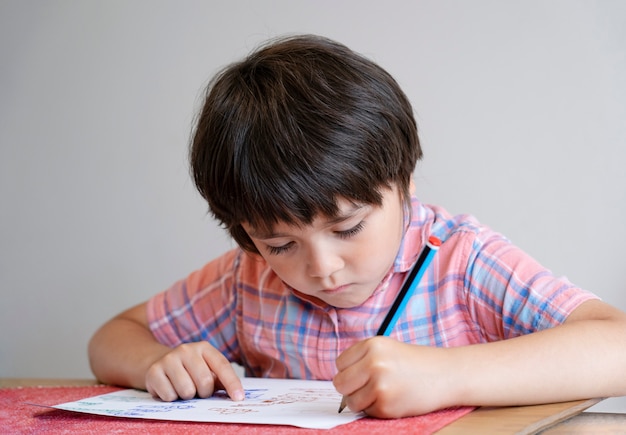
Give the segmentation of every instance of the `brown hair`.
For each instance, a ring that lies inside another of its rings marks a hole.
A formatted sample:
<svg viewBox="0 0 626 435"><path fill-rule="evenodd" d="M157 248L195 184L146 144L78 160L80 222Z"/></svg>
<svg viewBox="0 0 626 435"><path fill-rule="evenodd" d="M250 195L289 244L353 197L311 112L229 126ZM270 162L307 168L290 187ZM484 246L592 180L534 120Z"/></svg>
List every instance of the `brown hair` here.
<svg viewBox="0 0 626 435"><path fill-rule="evenodd" d="M336 216L338 197L361 203L382 205L381 188L396 184L406 201L409 197L409 185L416 162L422 155L411 105L395 80L381 67L337 42L313 35L301 35L274 40L252 53L246 58L225 68L209 84L190 149L190 160L193 178L200 193L207 201L211 212L224 226L243 249L256 253L256 248L241 225L244 221L257 228L269 229L278 222L309 224L317 215Z"/></svg>

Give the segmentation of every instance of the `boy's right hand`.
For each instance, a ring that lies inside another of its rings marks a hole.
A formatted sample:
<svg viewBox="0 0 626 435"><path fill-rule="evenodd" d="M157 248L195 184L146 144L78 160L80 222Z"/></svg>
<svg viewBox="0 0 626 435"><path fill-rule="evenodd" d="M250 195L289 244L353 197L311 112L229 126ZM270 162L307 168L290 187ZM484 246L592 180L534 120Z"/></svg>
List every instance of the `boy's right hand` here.
<svg viewBox="0 0 626 435"><path fill-rule="evenodd" d="M145 382L146 390L154 396L166 401L172 401L178 399L190 399L194 397L206 398L212 395L214 391L224 388L232 400L239 401L244 399L245 395L241 382L230 363L220 352L206 341L183 344L169 351L151 365L146 373Z"/></svg>

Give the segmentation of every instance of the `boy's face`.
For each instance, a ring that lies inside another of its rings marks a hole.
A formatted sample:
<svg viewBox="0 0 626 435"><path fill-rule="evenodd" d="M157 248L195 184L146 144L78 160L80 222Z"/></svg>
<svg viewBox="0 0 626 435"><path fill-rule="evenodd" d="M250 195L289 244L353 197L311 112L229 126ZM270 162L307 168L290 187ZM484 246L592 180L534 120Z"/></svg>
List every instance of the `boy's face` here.
<svg viewBox="0 0 626 435"><path fill-rule="evenodd" d="M343 199L338 200L339 214L332 218L318 215L310 225L300 226L278 223L269 234L260 233L246 223L242 224L261 255L280 278L291 287L307 295L313 296L335 307L346 308L358 306L368 299L392 266L400 245L403 232L403 204L399 190L394 186L391 190L383 188L383 206L355 204Z"/></svg>

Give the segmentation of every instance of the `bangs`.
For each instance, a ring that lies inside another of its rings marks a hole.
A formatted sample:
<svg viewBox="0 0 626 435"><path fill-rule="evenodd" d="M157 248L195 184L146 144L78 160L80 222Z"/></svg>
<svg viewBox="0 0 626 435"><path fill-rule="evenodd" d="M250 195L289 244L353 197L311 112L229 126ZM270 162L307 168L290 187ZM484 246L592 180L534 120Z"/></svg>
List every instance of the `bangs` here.
<svg viewBox="0 0 626 435"><path fill-rule="evenodd" d="M238 167L233 173L234 177L228 184L235 189L230 197L235 200L229 207L239 215L234 217L236 222L247 222L256 228L270 230L275 224L282 222L293 225L310 224L317 216L336 217L339 209L337 203L338 199L342 198L354 203L382 205L382 196L379 189L370 187L386 185L382 180L374 177L365 180L362 168L372 167L356 157L344 155L358 151L358 147L346 147L341 150L335 147L322 143L310 143L306 146L299 146L296 153L293 147L282 144L257 144L247 146L247 150L236 160Z"/></svg>

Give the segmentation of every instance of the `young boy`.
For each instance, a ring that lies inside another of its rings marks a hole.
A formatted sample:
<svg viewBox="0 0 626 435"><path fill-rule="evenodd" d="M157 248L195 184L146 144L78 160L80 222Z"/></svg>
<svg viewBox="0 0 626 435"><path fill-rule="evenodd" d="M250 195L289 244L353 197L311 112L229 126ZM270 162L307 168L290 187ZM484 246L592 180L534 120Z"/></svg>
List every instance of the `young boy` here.
<svg viewBox="0 0 626 435"><path fill-rule="evenodd" d="M450 216L443 208L421 204L413 193L412 172L422 155L411 105L392 77L380 67L338 43L317 36L299 36L276 40L222 71L210 84L191 147L191 164L195 183L210 209L239 245L149 300L118 315L98 330L90 342L89 354L93 372L103 382L144 389L166 401L208 396L223 387L233 400L243 400L243 389L230 361L242 364L248 376L331 380L353 410L384 418L416 415L455 405L517 405L626 394L626 315L564 279L556 277L507 240L469 216ZM374 336L415 260L431 234L443 242L389 337Z"/></svg>

